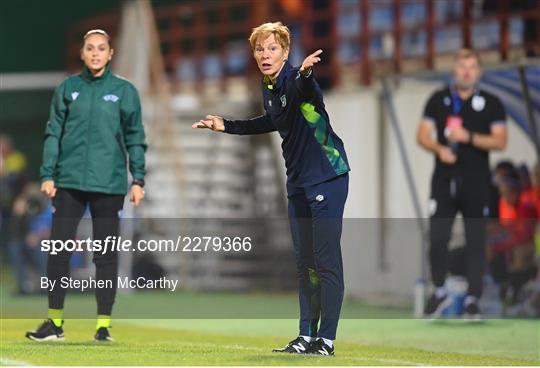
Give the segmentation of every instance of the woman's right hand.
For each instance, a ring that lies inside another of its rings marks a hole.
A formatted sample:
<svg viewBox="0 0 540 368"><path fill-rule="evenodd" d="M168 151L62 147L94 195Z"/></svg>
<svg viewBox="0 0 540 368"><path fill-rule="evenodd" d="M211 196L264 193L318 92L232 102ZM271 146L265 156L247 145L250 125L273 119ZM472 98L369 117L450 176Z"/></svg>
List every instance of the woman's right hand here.
<svg viewBox="0 0 540 368"><path fill-rule="evenodd" d="M45 193L46 194L48 198L53 198L56 194L57 189L53 180L46 180L48 181L44 181L41 185L41 192Z"/></svg>
<svg viewBox="0 0 540 368"><path fill-rule="evenodd" d="M212 115L208 115L207 114L206 119L203 119L196 123L192 125L192 128L197 129L208 129L219 132L224 132L225 128L224 121L222 117Z"/></svg>

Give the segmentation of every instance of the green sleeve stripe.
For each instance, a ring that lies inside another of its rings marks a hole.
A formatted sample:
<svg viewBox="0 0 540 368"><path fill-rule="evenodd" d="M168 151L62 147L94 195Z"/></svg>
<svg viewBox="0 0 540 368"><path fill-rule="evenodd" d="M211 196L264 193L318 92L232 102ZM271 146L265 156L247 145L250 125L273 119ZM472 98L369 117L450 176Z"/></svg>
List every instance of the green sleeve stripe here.
<svg viewBox="0 0 540 368"><path fill-rule="evenodd" d="M349 168L341 156L339 151L336 149L332 138L329 134L327 127L327 122L324 117L317 112L314 105L310 103L304 102L300 104L300 109L304 118L312 128L315 128L315 137L318 143L319 142L336 174L342 174L350 170Z"/></svg>

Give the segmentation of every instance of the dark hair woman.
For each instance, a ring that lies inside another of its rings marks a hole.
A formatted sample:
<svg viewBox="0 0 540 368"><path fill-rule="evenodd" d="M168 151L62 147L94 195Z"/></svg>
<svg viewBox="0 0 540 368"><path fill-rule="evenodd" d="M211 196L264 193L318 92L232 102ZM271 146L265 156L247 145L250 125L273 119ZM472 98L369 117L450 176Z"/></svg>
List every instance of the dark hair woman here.
<svg viewBox="0 0 540 368"><path fill-rule="evenodd" d="M75 239L78 225L88 205L92 217L93 239L103 241L109 236L116 236L119 229L119 220L125 197L128 191L127 165L133 178L129 194L130 199L136 207L144 199L145 156L146 146L138 92L130 82L111 73L110 62L113 56L109 35L105 31L97 29L86 33L80 53L84 66L82 73L67 78L57 87L51 104L50 117L46 128L42 164L40 172L42 184L40 189L54 201L51 239L65 241ZM48 294L49 306L48 318L35 331L26 333L27 338L37 341L63 340L63 311L66 287L61 281L69 277L69 262L72 252L64 249L56 254L49 253L47 265ZM93 260L96 267L96 281L105 287L96 287L97 310L98 318L95 339L99 341L112 341L108 330L117 287L118 252L108 250L107 252L94 251Z"/></svg>

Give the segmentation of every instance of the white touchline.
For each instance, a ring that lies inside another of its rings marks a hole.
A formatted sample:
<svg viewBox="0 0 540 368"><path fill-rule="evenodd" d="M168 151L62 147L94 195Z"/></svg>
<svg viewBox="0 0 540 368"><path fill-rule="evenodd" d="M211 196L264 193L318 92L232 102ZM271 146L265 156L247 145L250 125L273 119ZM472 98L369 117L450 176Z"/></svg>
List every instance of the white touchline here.
<svg viewBox="0 0 540 368"><path fill-rule="evenodd" d="M22 361L5 358L0 358L0 365L13 366L32 366L32 364Z"/></svg>

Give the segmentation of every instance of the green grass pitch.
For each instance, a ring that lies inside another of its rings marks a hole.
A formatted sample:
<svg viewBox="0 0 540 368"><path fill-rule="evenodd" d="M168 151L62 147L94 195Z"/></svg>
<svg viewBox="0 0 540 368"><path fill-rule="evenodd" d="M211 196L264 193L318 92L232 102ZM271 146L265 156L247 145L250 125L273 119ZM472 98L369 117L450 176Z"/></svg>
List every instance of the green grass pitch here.
<svg viewBox="0 0 540 368"><path fill-rule="evenodd" d="M346 303L344 307L344 315L349 317L340 321L335 357L317 357L286 355L271 353L272 348L282 346L297 334L297 321L291 318L269 319L253 318L247 319L215 318L191 319L113 319L112 335L117 340L109 345L92 342L95 320L70 318L74 311L88 310L88 317L95 306L93 295L69 296L66 305L65 342L37 343L24 339L25 331L34 329L41 320L24 316L25 306L38 305L43 312L46 301L44 296L25 298L12 298L3 293L0 333L0 364L5 365L242 365L248 366L259 365L459 365L540 365L540 320L491 320L473 324L458 320L431 322L406 318L411 312L397 310L375 313L374 308ZM296 308L295 296L242 295L238 294L201 295L180 293L164 297L158 304L166 308L186 311L214 300L230 306L250 305L263 309ZM119 295L116 311L118 315L130 305L142 305L149 310L162 309L153 302L156 295L137 293L129 296Z"/></svg>

